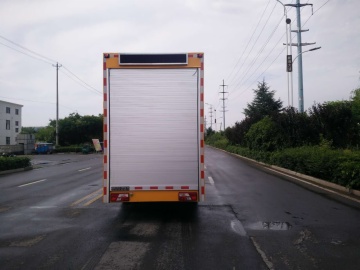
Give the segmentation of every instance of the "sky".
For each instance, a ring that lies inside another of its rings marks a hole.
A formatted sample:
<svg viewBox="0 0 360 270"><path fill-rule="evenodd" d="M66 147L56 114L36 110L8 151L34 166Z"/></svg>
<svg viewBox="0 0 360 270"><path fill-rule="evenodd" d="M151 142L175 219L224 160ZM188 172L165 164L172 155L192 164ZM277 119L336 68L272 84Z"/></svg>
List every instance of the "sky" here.
<svg viewBox="0 0 360 270"><path fill-rule="evenodd" d="M204 52L205 62L205 109L208 127L218 130L223 126L222 89L223 79L225 86L225 126L231 126L244 118L243 109L253 101L258 82L264 80L275 93L275 98L282 100L285 107L289 105L286 65L286 44L284 7L275 0L151 0L106 0L102 1L76 0L0 0L0 100L11 102L23 105L22 116L22 126L47 126L50 119L56 119L56 70L54 66L57 62L62 65L59 69L59 118L63 118L74 112L84 115L97 115L102 113L102 53L107 52L153 53ZM303 53L304 110L308 110L314 103L350 99L351 91L360 87L360 0L302 0L301 3L313 3L313 9L308 5L301 9L301 27L310 31L302 33L302 42L316 42L316 44L302 47L303 51L321 46L319 50ZM293 105L298 109L298 77L297 58L293 64ZM287 15L292 20L291 29L297 29L295 8L288 8ZM293 59L297 56L297 47L292 47ZM282 0L283 4L295 3L296 0ZM296 33L292 33L293 43L297 42Z"/></svg>

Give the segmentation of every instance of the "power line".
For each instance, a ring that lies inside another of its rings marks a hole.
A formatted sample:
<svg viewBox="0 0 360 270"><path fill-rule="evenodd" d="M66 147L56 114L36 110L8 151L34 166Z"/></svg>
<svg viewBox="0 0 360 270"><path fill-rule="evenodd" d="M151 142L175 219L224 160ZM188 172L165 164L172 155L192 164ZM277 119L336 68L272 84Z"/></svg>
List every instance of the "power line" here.
<svg viewBox="0 0 360 270"><path fill-rule="evenodd" d="M257 29L260 24L265 13L269 5L271 0L269 0L256 26L246 46L240 57L236 63L234 67L230 73L227 80L229 80L230 79L232 74L236 67L238 65L242 58L250 43ZM237 73L236 72L235 77L239 71L240 71L242 66L241 66ZM232 81L233 80L230 80L230 84Z"/></svg>
<svg viewBox="0 0 360 270"><path fill-rule="evenodd" d="M247 91L251 86L253 84L258 81L258 80L272 65L280 56L284 51L285 51L286 47L284 47L277 56L265 70L250 84L244 91L240 92L238 96L234 97L234 99L235 99Z"/></svg>
<svg viewBox="0 0 360 270"><path fill-rule="evenodd" d="M245 90L240 93L238 94L240 95L235 96L234 99L238 98L241 94L245 93L251 86L252 85L257 82L260 77L270 68L275 61L279 58L281 54L285 51L286 47L284 47L276 57L266 69L250 84L249 85ZM267 59L270 54L275 48L282 38L284 37L285 33L284 33L276 44L272 49L268 55L261 64L262 65L266 59ZM292 36L291 41L296 37L294 36ZM249 77L250 78L253 74Z"/></svg>
<svg viewBox="0 0 360 270"><path fill-rule="evenodd" d="M86 89L96 93L102 95L102 92L101 92L88 84L84 81L81 79L67 68L64 66L62 66L65 70L73 76L73 77L72 77L68 74L65 72L61 70L60 71L69 78L75 82L82 86ZM74 77L77 79L72 78Z"/></svg>
<svg viewBox="0 0 360 270"><path fill-rule="evenodd" d="M267 68L248 86L245 90L239 93L239 95L235 96L234 99L238 98L238 97L244 93L250 88L252 84L256 83L261 76L271 67L274 62L278 59L281 54L285 49L285 48L280 51L280 52ZM251 78L258 69L262 66L265 61L270 55L277 45L275 45L270 52L258 67L248 78L245 82ZM316 10L313 14L316 12L329 2L331 0L327 0L321 7ZM304 26L309 19L310 19L312 15L301 25ZM286 33L284 33L279 40L281 40L285 34ZM294 39L295 35L291 38ZM306 1L309 2L309 1L310 0ZM278 27L277 25L276 29ZM279 43L279 42L280 41L276 42Z"/></svg>
<svg viewBox="0 0 360 270"><path fill-rule="evenodd" d="M245 84L256 72L264 63L268 58L273 51L277 46L280 41L284 37L285 33L280 37L280 39L278 41L268 54L260 64L256 70L254 70L254 71L248 78L244 83ZM282 53L284 50L284 49L280 52ZM255 80L257 81L257 80L259 77ZM251 83L251 86L253 83L255 82ZM275 61L277 59L276 57ZM247 90L249 88L248 86Z"/></svg>
<svg viewBox="0 0 360 270"><path fill-rule="evenodd" d="M57 62L57 61L54 60L40 54L25 47L19 44L18 44L11 40L6 38L6 37L0 35L0 39L1 38L21 48L24 50L25 50L35 55L37 55L37 56L47 60L48 61L53 63L50 64L53 64Z"/></svg>
<svg viewBox="0 0 360 270"><path fill-rule="evenodd" d="M55 102L39 101L31 100L27 99L15 98L3 96L0 96L2 98L8 99L11 100L18 100L32 102L39 103L52 104L56 104ZM58 105L60 106L74 111L78 111L76 109L66 106L62 105Z"/></svg>
<svg viewBox="0 0 360 270"><path fill-rule="evenodd" d="M269 16L260 32L253 44L250 50L245 58L245 59L242 63L242 64L236 73L235 76L231 82L235 80L234 79L236 80L236 77L238 73L239 73L246 62L249 56L261 35L266 26L268 21L269 21L270 17L272 14L274 10L277 3L275 3L275 5Z"/></svg>
<svg viewBox="0 0 360 270"><path fill-rule="evenodd" d="M23 46L1 35L0 34L0 38L1 38L25 51L22 51L6 44L0 42L0 44L25 55L31 57L35 59L54 66L57 61L54 60L38 53ZM96 89L81 79L75 74L67 68L64 65L63 68L70 74L63 72L66 76L78 83L87 89L97 93L101 95L103 93L102 92ZM79 81L77 81L72 77L74 77ZM31 54L27 53L30 52Z"/></svg>
<svg viewBox="0 0 360 270"><path fill-rule="evenodd" d="M312 13L312 16L311 14L305 22L304 22L302 26L304 26L316 12L317 12L329 2L331 0L327 0L327 1Z"/></svg>
<svg viewBox="0 0 360 270"><path fill-rule="evenodd" d="M257 82L260 77L264 75L264 74L273 64L280 56L285 50L286 48L285 46L276 57L266 69L250 84L249 85L245 90L241 92L236 96L233 98L235 99L237 98L247 91L251 86L252 85ZM321 7L314 12L314 13L316 12L331 0L327 0ZM302 25L302 28L306 23L306 22L313 16L311 15ZM280 39L278 40L281 40L285 34L285 32ZM293 39L295 38L295 34L292 38ZM275 47L272 47L274 48L270 51L272 52ZM269 56L268 54L267 58Z"/></svg>
<svg viewBox="0 0 360 270"><path fill-rule="evenodd" d="M52 65L54 63L51 63L45 60L34 56L27 53L14 48L5 44L1 42L0 43L0 44L13 50L25 55L33 58L40 61L44 62L44 63Z"/></svg>
<svg viewBox="0 0 360 270"><path fill-rule="evenodd" d="M280 24L283 20L283 16L268 38L265 43L260 50L255 58L250 65L250 66L247 71L242 77L238 84L235 86L237 87L241 85L242 83L244 84L250 79L253 74L261 65L261 63L256 69L244 82L244 80L247 74L248 74L255 64L260 55L263 51L274 35L276 30L277 30ZM267 58L266 56L265 60Z"/></svg>
<svg viewBox="0 0 360 270"><path fill-rule="evenodd" d="M239 70L240 71L242 67L248 58L250 54L255 46L257 42L264 30L266 26L267 25L270 18L274 11L277 4L277 1L274 6L265 23L262 29L256 39L252 47L248 53L242 65ZM235 83L238 84L239 80Z"/></svg>

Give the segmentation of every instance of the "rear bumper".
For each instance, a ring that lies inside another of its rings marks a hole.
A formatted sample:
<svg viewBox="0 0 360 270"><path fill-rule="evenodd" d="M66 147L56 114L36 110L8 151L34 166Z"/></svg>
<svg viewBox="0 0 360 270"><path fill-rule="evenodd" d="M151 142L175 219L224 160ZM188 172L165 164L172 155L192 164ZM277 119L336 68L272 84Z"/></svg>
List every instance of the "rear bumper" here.
<svg viewBox="0 0 360 270"><path fill-rule="evenodd" d="M185 190L187 191L181 190L174 190L168 191L164 190L158 191L160 190L153 191L155 190L143 190L141 191L137 191L115 192L110 192L109 202L111 203L116 202L122 202L120 201L112 201L111 199L114 195L114 197L119 194L129 194L129 200L125 201L127 202L180 202L179 197L179 193L183 193L186 192L191 193L195 193L197 194L197 198L196 202L199 202L200 198L198 190Z"/></svg>

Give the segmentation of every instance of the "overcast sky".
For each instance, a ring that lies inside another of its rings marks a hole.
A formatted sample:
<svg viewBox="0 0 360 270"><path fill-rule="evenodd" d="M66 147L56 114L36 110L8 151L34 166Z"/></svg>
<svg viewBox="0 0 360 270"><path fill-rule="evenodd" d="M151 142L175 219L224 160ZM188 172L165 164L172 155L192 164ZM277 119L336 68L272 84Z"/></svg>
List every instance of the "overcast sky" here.
<svg viewBox="0 0 360 270"><path fill-rule="evenodd" d="M81 115L97 115L102 112L102 52L162 53L181 52L205 52L205 103L212 104L217 113L217 130L222 120L220 96L222 80L225 80L227 96L226 105L226 126L230 126L244 118L243 110L254 97L252 89L257 88L257 81L265 80L287 107L288 103L285 41L285 21L283 6L274 0L156 0L149 1L127 0L99 1L55 0L0 0L0 99L23 105L23 126L46 126L50 119L56 119L56 69L52 65L57 61L64 66L59 69L60 119L76 111ZM301 9L301 19L304 29L311 30L302 34L302 42L316 42L316 45L303 47L303 51L321 45L320 50L303 54L304 86L304 109L308 109L315 102L349 100L352 90L360 86L360 0L301 0L313 4L314 15L310 6ZM298 107L297 94L298 90L297 61L294 62L294 106ZM287 16L293 20L292 29L296 29L296 14L294 8L289 8ZM9 40L45 57L38 61L40 57L8 41ZM205 105L208 125L210 125L209 105ZM284 4L295 3L295 0L283 0ZM293 57L297 56L297 48L293 47ZM84 82L78 81L74 74Z"/></svg>

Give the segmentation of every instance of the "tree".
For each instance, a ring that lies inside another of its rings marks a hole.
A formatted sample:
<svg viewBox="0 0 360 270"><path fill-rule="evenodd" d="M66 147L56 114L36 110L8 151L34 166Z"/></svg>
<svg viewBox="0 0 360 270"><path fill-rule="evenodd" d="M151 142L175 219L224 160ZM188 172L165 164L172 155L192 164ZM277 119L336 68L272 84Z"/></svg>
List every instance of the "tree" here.
<svg viewBox="0 0 360 270"><path fill-rule="evenodd" d="M245 136L247 147L253 150L264 151L273 151L278 149L281 141L281 135L277 126L269 116L265 116L263 119L252 125L248 132L247 132Z"/></svg>
<svg viewBox="0 0 360 270"><path fill-rule="evenodd" d="M21 134L36 134L37 132L36 128L34 127L22 127L21 132Z"/></svg>
<svg viewBox="0 0 360 270"><path fill-rule="evenodd" d="M55 128L51 126L46 126L48 127L41 128L37 131L35 137L38 142L42 142L55 143Z"/></svg>
<svg viewBox="0 0 360 270"><path fill-rule="evenodd" d="M247 108L244 109L244 113L246 117L251 119L256 122L260 120L266 116L272 116L279 113L282 108L282 102L279 98L277 101L274 97L275 91L269 91L270 88L264 80L262 82L258 82L258 89L254 89L255 97L251 104L247 103Z"/></svg>
<svg viewBox="0 0 360 270"><path fill-rule="evenodd" d="M353 90L352 93L351 101L352 107L351 105L352 111L352 113L354 121L354 132L356 135L353 145L358 147L360 143L360 88Z"/></svg>
<svg viewBox="0 0 360 270"><path fill-rule="evenodd" d="M286 148L298 147L304 145L309 145L307 144L315 145L319 143L319 136L315 129L311 123L309 116L306 112L300 113L293 107L287 107L280 113L273 118L273 120L277 126L282 138L278 146L279 149Z"/></svg>
<svg viewBox="0 0 360 270"><path fill-rule="evenodd" d="M352 110L353 116L356 122L359 123L360 123L360 88L353 90L352 93L351 101L352 105Z"/></svg>
<svg viewBox="0 0 360 270"><path fill-rule="evenodd" d="M353 116L352 110L352 106L351 102L347 101L334 101L332 102L326 102L322 104L314 104L309 110L309 114L312 126L314 127L317 132L318 136L332 143L332 147L339 147L341 148L349 146L353 144L357 134L354 133L355 123Z"/></svg>
<svg viewBox="0 0 360 270"><path fill-rule="evenodd" d="M210 136L214 134L216 132L210 127L206 129L205 137L206 136Z"/></svg>
<svg viewBox="0 0 360 270"><path fill-rule="evenodd" d="M94 138L98 139L103 140L103 115L95 116L82 116L77 113L71 113L69 116L59 120L59 144L63 146L73 145L77 145L89 142ZM56 124L56 120L51 120L49 126L55 128Z"/></svg>
<svg viewBox="0 0 360 270"><path fill-rule="evenodd" d="M254 122L253 120L249 118L245 118L240 122L236 122L234 126L232 127L228 127L225 131L225 135L228 140L231 144L236 145L246 146L245 137L246 133L247 133Z"/></svg>

